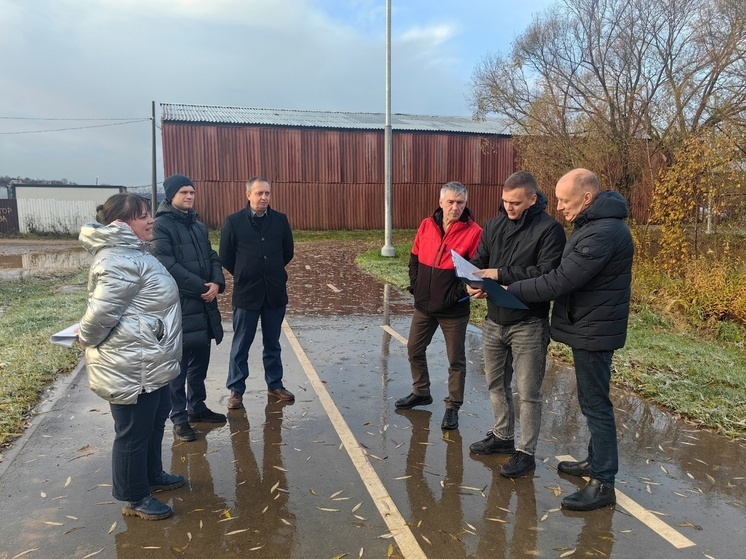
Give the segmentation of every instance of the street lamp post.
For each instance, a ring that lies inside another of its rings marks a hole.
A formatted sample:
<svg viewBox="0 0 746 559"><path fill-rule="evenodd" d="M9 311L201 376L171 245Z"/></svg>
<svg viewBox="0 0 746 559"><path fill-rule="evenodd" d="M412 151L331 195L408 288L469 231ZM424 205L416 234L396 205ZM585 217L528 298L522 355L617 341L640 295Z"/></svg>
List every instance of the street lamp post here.
<svg viewBox="0 0 746 559"><path fill-rule="evenodd" d="M385 88L386 92L385 123L384 135L385 151L384 156L385 164L385 243L381 250L381 255L385 257L395 257L395 249L392 243L392 230L393 226L392 211L392 138L391 115L391 0L386 0L386 74L385 78L386 84Z"/></svg>

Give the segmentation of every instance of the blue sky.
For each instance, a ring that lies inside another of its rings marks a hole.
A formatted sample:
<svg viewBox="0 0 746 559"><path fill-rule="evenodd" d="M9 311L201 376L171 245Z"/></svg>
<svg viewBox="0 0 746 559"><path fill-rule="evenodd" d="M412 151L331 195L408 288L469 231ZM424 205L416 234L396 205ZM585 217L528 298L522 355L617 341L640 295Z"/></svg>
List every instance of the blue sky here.
<svg viewBox="0 0 746 559"><path fill-rule="evenodd" d="M150 124L146 121L119 126L53 132L16 134L20 132L105 124L93 121L43 121L18 119L55 118L65 119L149 118L151 101L255 107L342 111L383 112L385 108L384 71L385 0L0 0L0 175L53 179L65 178L83 184L96 182L132 186L150 183ZM469 87L471 72L482 57L491 52L506 52L535 15L554 3L549 0L504 1L500 0L392 0L392 111L401 113L470 116Z"/></svg>

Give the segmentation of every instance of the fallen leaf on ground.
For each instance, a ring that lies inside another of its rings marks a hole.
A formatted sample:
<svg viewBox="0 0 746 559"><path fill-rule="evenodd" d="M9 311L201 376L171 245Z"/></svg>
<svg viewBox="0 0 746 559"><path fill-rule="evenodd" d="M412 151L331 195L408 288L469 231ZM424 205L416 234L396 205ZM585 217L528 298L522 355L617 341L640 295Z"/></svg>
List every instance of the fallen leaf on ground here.
<svg viewBox="0 0 746 559"><path fill-rule="evenodd" d="M13 557L13 559L17 559L26 555L30 553L34 552L38 550L38 548L33 548L31 549L30 549L20 553Z"/></svg>
<svg viewBox="0 0 746 559"><path fill-rule="evenodd" d="M87 559L94 556L99 554L100 553L105 549L103 548L102 548L97 551L91 553L83 557L83 559Z"/></svg>
<svg viewBox="0 0 746 559"><path fill-rule="evenodd" d="M116 528L117 524L116 520L111 526L109 530L108 529L108 534L111 534Z"/></svg>

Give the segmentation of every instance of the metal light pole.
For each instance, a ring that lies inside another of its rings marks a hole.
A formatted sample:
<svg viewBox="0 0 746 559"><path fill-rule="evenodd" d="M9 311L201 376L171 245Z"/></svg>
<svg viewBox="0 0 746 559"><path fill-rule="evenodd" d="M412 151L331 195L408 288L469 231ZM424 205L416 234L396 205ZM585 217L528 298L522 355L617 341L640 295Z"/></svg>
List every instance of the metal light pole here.
<svg viewBox="0 0 746 559"><path fill-rule="evenodd" d="M395 257L395 249L392 243L392 230L393 226L392 211L392 138L391 115L391 0L386 0L386 76L385 81L386 81L385 136L384 135L385 150L385 243L381 250L381 255L385 257Z"/></svg>
<svg viewBox="0 0 746 559"><path fill-rule="evenodd" d="M155 108L155 101L152 101L152 170L151 211L152 217L155 217L157 209L157 181L156 158L156 131Z"/></svg>

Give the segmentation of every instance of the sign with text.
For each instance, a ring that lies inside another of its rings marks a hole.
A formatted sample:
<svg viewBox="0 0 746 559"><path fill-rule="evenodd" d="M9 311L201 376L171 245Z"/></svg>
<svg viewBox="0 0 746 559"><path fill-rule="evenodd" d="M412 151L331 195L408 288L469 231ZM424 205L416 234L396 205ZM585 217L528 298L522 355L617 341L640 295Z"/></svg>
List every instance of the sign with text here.
<svg viewBox="0 0 746 559"><path fill-rule="evenodd" d="M0 235L19 234L19 226L17 204L17 200L13 199L0 199Z"/></svg>

